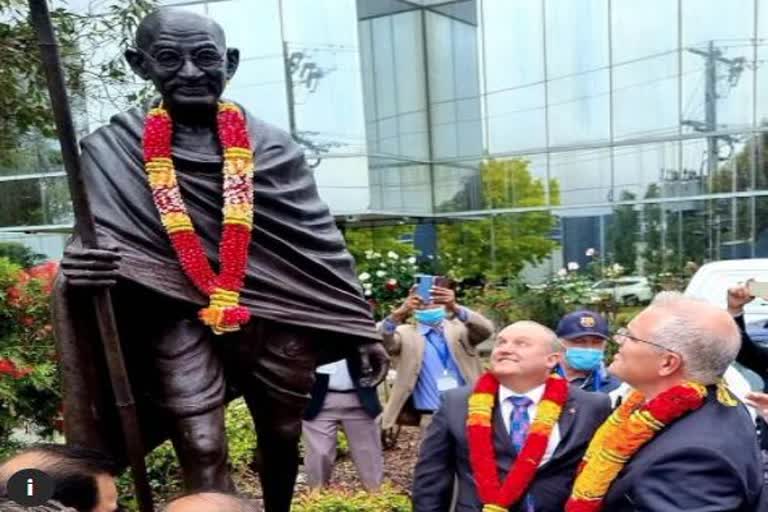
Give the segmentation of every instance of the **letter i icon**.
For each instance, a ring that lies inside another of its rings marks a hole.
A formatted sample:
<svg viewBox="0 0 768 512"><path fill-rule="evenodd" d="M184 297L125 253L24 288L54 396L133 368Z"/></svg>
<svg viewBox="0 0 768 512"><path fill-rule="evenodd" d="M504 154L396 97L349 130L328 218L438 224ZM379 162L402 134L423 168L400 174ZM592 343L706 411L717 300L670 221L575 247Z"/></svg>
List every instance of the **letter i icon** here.
<svg viewBox="0 0 768 512"><path fill-rule="evenodd" d="M26 491L28 497L33 497L34 495L34 482L32 478L28 478L27 480Z"/></svg>

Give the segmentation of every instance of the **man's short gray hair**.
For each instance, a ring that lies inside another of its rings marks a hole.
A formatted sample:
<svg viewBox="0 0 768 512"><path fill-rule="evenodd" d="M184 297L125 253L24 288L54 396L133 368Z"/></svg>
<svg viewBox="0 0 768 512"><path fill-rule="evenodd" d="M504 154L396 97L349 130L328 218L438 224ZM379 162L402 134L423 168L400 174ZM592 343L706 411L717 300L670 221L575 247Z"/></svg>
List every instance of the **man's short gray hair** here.
<svg viewBox="0 0 768 512"><path fill-rule="evenodd" d="M735 359L741 346L741 337L737 327L726 312L706 302L685 296L678 292L661 292L652 300L651 307L660 309L667 313L662 321L657 324L653 330L653 338L649 340L657 343L681 355L684 362L684 370L687 377L705 385L715 384L722 376Z"/></svg>
<svg viewBox="0 0 768 512"><path fill-rule="evenodd" d="M66 507L55 501L49 501L44 504L36 506L24 506L20 505L16 502L9 499L0 497L0 511L3 512L77 512L75 508Z"/></svg>

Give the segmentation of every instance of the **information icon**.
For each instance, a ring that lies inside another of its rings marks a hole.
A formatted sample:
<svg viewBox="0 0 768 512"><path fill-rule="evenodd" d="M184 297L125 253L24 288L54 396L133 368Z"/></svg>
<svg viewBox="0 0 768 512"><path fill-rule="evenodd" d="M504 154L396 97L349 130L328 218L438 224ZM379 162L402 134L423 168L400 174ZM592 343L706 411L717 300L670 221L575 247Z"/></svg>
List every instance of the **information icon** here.
<svg viewBox="0 0 768 512"><path fill-rule="evenodd" d="M22 506L38 506L43 504L50 500L54 492L54 483L51 477L44 472L36 469L26 469L17 472L8 480L7 489L8 497Z"/></svg>

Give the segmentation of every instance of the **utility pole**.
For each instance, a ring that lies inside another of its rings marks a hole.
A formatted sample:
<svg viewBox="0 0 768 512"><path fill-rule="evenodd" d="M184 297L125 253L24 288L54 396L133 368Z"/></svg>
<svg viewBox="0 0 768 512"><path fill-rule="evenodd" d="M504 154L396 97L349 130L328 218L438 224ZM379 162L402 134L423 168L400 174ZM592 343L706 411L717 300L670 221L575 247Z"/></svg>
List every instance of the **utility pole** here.
<svg viewBox="0 0 768 512"><path fill-rule="evenodd" d="M728 76L729 84L732 88L737 84L738 80L746 65L746 58L740 57L731 59L723 57L722 51L714 45L714 41L710 41L706 50L701 50L697 48L687 48L688 51L704 58L706 62L705 67L705 118L703 122L699 120L681 120L682 125L692 127L696 132L711 133L718 129L717 118L717 101L719 97L717 88L718 76L718 64L728 65ZM709 178L715 175L719 161L719 139L727 140L731 145L732 139L728 136L708 135L707 140L707 168Z"/></svg>
<svg viewBox="0 0 768 512"><path fill-rule="evenodd" d="M681 120L682 125L692 127L695 131L707 133L707 150L706 154L708 191L711 192L712 180L715 177L720 159L719 152L719 140L724 139L733 148L734 139L730 136L720 136L713 134L718 130L717 115L717 101L719 97L717 88L718 82L718 64L727 66L729 87L735 87L741 74L746 66L746 58L738 57L730 59L724 57L721 49L716 47L713 41L709 41L707 49L687 48L688 51L705 59L705 118L703 122L698 120ZM708 205L708 218L711 227L707 230L710 234L709 239L711 254L713 259L719 258L720 231L719 215L714 217L711 200ZM732 214L735 220L737 213L737 201L734 197L732 201ZM715 239L713 242L711 234L711 229L716 229ZM736 169L734 164L734 181Z"/></svg>

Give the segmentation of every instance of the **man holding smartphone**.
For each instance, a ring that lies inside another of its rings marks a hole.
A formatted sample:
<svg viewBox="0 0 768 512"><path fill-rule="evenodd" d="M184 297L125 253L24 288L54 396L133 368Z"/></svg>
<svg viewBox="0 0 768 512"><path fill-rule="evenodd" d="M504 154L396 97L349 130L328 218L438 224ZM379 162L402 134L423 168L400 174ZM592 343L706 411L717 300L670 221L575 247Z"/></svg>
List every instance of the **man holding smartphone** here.
<svg viewBox="0 0 768 512"><path fill-rule="evenodd" d="M493 323L480 314L458 304L449 279L420 274L416 284L403 304L379 324L385 348L396 360L397 376L393 385L391 396L384 409L381 427L386 430L400 424L425 426L434 411L438 409L442 392L468 384L474 384L483 369L475 347L493 334ZM415 323L405 323L413 315Z"/></svg>
<svg viewBox="0 0 768 512"><path fill-rule="evenodd" d="M768 349L754 342L747 333L744 315L744 306L754 300L755 296L764 296L765 283L749 280L746 284L742 284L729 288L727 294L727 309L740 329L742 340L742 345L737 357L737 362L756 373L764 380L768 379ZM768 393L752 392L747 395L746 403L754 408L759 416L757 424L764 464L764 474L768 483Z"/></svg>

